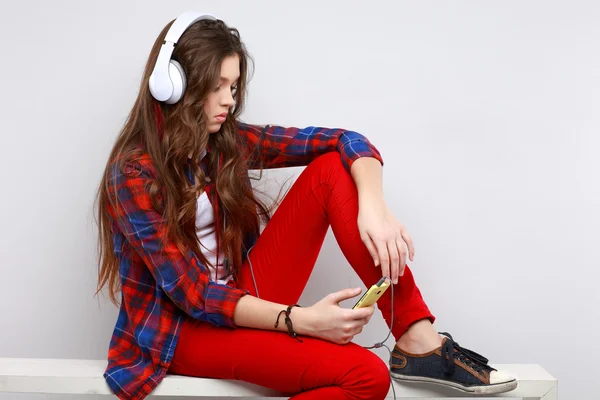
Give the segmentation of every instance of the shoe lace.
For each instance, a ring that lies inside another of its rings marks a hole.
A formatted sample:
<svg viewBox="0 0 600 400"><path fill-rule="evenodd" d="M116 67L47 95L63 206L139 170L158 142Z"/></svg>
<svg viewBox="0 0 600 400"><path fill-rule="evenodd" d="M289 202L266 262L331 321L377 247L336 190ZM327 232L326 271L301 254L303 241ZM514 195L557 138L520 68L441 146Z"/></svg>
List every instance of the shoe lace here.
<svg viewBox="0 0 600 400"><path fill-rule="evenodd" d="M447 374L453 374L455 370L455 365L454 360L457 359L479 373L484 369L491 370L496 370L488 365L488 359L477 353L461 346L456 342L453 339L451 335L445 332L441 332L439 333L447 337L441 349L443 371Z"/></svg>

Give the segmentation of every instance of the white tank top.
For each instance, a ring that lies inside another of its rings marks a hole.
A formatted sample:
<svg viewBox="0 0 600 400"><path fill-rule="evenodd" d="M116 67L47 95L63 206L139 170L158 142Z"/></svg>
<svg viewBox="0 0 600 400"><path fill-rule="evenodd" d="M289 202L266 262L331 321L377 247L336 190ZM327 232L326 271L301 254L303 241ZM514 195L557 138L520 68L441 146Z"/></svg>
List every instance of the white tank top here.
<svg viewBox="0 0 600 400"><path fill-rule="evenodd" d="M211 280L225 284L232 279L232 276L225 276L225 271L223 264L225 254L221 248L217 265L216 262L216 250L217 244L215 230L215 214L206 192L202 192L197 201L196 220L196 232L200 242L200 249L207 259L213 265L207 265L210 271Z"/></svg>

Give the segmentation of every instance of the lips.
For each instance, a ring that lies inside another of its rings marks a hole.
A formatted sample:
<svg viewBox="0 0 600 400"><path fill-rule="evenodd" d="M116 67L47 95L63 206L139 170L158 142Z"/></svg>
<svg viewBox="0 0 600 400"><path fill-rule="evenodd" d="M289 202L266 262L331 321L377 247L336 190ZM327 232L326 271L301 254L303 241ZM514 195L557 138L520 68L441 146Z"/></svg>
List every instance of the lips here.
<svg viewBox="0 0 600 400"><path fill-rule="evenodd" d="M227 112L223 113L222 113L216 116L216 117L220 118L218 117L222 118L226 118L228 114Z"/></svg>

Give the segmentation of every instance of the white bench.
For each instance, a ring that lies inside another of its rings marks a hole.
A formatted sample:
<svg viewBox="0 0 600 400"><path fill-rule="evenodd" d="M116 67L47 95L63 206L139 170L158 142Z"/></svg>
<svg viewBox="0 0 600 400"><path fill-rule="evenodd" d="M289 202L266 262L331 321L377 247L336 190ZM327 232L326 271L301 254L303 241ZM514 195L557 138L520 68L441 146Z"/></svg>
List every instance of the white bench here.
<svg viewBox="0 0 600 400"><path fill-rule="evenodd" d="M25 358L0 358L0 393L76 394L81 395L113 395L102 376L106 366L106 360L39 359ZM169 396L203 398L244 398L248 399L285 398L280 394L268 389L241 381L194 378L168 374L153 392L151 397L162 397ZM516 390L493 399L557 400L557 380L537 364L515 365L497 365L496 367L511 373L519 379L519 386ZM434 385L394 383L397 399L415 399L426 398L430 400L440 399L479 398ZM391 389L388 397L393 399Z"/></svg>

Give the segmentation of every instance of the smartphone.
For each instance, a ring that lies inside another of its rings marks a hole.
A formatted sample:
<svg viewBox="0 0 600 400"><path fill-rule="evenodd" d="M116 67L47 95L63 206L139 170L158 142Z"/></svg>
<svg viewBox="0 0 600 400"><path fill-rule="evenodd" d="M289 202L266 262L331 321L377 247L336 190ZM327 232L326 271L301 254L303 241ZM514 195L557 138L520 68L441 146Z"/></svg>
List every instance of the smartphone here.
<svg viewBox="0 0 600 400"><path fill-rule="evenodd" d="M388 278L382 277L379 281L368 289L353 307L353 309L370 306L376 303L378 300L388 288L390 286L390 282Z"/></svg>

